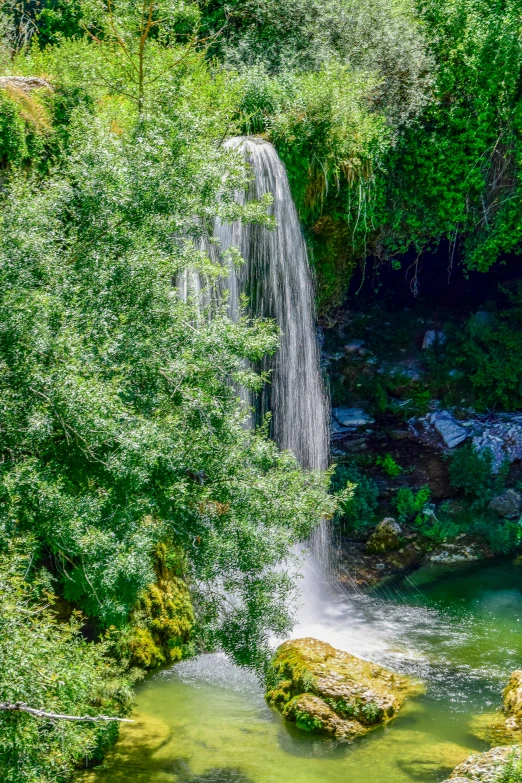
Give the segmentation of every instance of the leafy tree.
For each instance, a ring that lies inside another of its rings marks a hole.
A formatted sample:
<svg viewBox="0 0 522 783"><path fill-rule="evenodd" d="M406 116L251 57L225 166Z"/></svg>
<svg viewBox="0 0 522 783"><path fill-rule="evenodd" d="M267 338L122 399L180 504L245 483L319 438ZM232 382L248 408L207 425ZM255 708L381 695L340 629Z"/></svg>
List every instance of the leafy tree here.
<svg viewBox="0 0 522 783"><path fill-rule="evenodd" d="M261 381L242 367L245 358L255 362L278 345L273 325L244 318L236 325L220 310L210 320L198 314L194 303L181 301L171 283L187 265L218 273L189 237L198 236L214 213L230 219L243 210L235 204L234 191L245 182L244 162L215 144L204 125L181 111L140 122L131 134L115 135L96 122L79 123L75 149L62 176L50 182L45 190L21 179L13 181L4 209L0 266L2 282L0 355L2 364L1 503L4 540L21 531L31 531L52 559L64 593L102 626L123 626L138 596L154 579L152 554L159 541L172 538L187 551L200 617L211 637L244 662L259 662L267 632L286 629L288 577L276 568L294 542L307 536L321 515L333 513L335 502L326 495L327 477L302 472L291 454L281 454L263 433L244 428L245 411L230 381L236 378L256 388ZM263 220L265 206L250 204L243 218Z"/></svg>

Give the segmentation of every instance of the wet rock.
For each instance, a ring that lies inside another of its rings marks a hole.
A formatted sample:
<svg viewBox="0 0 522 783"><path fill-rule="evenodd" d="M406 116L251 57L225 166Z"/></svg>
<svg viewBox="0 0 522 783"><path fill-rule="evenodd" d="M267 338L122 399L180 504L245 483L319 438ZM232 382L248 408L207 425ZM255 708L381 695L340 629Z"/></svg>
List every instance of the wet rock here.
<svg viewBox="0 0 522 783"><path fill-rule="evenodd" d="M415 362L410 362L409 366L403 370L403 375L411 382L415 383L420 381L423 379L424 375L423 369Z"/></svg>
<svg viewBox="0 0 522 783"><path fill-rule="evenodd" d="M522 458L522 425L511 421L505 422L501 421L495 423L489 427L480 435L473 437L473 445L478 452L483 452L490 449L492 457L492 469L494 473L498 472L504 461L512 462Z"/></svg>
<svg viewBox="0 0 522 783"><path fill-rule="evenodd" d="M363 438L356 438L358 439L348 441L343 444L344 453L357 453L365 450L368 448L367 441Z"/></svg>
<svg viewBox="0 0 522 783"><path fill-rule="evenodd" d="M348 428L358 428L367 426L374 423L374 419L361 408L333 408L332 413L333 417L340 426Z"/></svg>
<svg viewBox="0 0 522 783"><path fill-rule="evenodd" d="M446 544L440 549L432 553L428 558L430 562L447 564L471 561L480 560L490 555L490 552L486 550L478 544L454 543L456 544Z"/></svg>
<svg viewBox="0 0 522 783"><path fill-rule="evenodd" d="M364 347L365 341L361 339L354 339L344 346L345 352L351 354L359 354L359 355L363 354L367 351Z"/></svg>
<svg viewBox="0 0 522 783"><path fill-rule="evenodd" d="M404 430L396 429L398 430L393 430L389 432L389 436L392 440L396 441L407 440L411 438L411 432L408 430Z"/></svg>
<svg viewBox="0 0 522 783"><path fill-rule="evenodd" d="M457 423L449 411L444 410L434 412L430 417L430 422L441 436L446 446L451 449L463 442L468 437L469 431Z"/></svg>
<svg viewBox="0 0 522 783"><path fill-rule="evenodd" d="M503 699L504 713L507 718L506 724L509 729L522 730L522 670L517 670L512 673L508 684L503 693Z"/></svg>
<svg viewBox="0 0 522 783"><path fill-rule="evenodd" d="M424 555L424 550L420 542L410 542L399 549L388 554L387 557L387 566L394 571L404 572L412 569L420 564Z"/></svg>
<svg viewBox="0 0 522 783"><path fill-rule="evenodd" d="M422 347L424 350L432 348L436 345L442 345L446 342L447 338L444 332L439 330L428 330L425 334L423 340Z"/></svg>
<svg viewBox="0 0 522 783"><path fill-rule="evenodd" d="M407 696L421 692L421 688L407 677L396 674L381 666L361 660L326 643L312 638L285 641L278 649L270 665L268 676L267 700L288 719L295 722L300 729L328 734L344 741L363 734L395 717Z"/></svg>
<svg viewBox="0 0 522 783"><path fill-rule="evenodd" d="M511 760L519 760L522 756L522 749L517 746L507 746L503 747L496 747L484 753L471 755L467 760L457 766L445 783L470 783L494 783Z"/></svg>
<svg viewBox="0 0 522 783"><path fill-rule="evenodd" d="M325 358L332 361L337 361L344 357L344 352L340 351L339 352L331 353L325 352L321 355Z"/></svg>
<svg viewBox="0 0 522 783"><path fill-rule="evenodd" d="M495 512L500 516L510 519L519 516L522 510L522 495L514 489L508 489L492 499L489 504L489 508Z"/></svg>
<svg viewBox="0 0 522 783"><path fill-rule="evenodd" d="M349 740L360 734L360 724L356 721L342 718L321 698L305 692L293 698L287 705L283 714L289 720L296 723L297 727L306 731L316 731L330 735L342 740Z"/></svg>
<svg viewBox="0 0 522 783"><path fill-rule="evenodd" d="M384 518L377 526L368 540L366 547L366 552L373 554L379 554L400 548L402 530L399 524L392 518Z"/></svg>

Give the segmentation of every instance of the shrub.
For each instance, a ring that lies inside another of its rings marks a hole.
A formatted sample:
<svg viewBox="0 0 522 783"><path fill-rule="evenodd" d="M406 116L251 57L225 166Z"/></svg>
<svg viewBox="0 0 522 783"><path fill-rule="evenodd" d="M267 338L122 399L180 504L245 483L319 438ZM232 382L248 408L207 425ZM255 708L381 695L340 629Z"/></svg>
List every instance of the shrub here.
<svg viewBox="0 0 522 783"><path fill-rule="evenodd" d="M387 453L382 457L377 458L376 462L389 477L394 478L398 477L401 474L402 470L401 466L397 463L391 454Z"/></svg>
<svg viewBox="0 0 522 783"><path fill-rule="evenodd" d="M49 574L42 572L29 583L32 556L14 551L12 545L5 555L0 556L0 702L24 702L30 707L41 708L48 712L72 715L98 715L121 716L130 712L131 696L131 678L122 676L121 671L111 658L109 640L98 644L87 643L81 632L81 616L74 614L69 622L59 623L49 606L54 600L50 587ZM0 711L0 777L3 783L67 783L77 763L100 758L104 749L117 738L118 723L82 723L45 719L22 713Z"/></svg>
<svg viewBox="0 0 522 783"><path fill-rule="evenodd" d="M490 451L477 452L472 443L467 443L449 456L449 473L451 486L461 491L465 495L473 499L482 505L486 504L496 490L501 488L502 475L495 479L492 473L492 456Z"/></svg>
<svg viewBox="0 0 522 783"><path fill-rule="evenodd" d="M464 328L458 332L448 346L446 365L451 366L462 373L462 380L459 385L471 398L475 407L480 410L499 407L505 410L515 410L522 406L522 366L520 359L522 352L522 284L514 293L501 289L501 296L505 297L505 306L487 319L482 320L473 315L468 320Z"/></svg>
<svg viewBox="0 0 522 783"><path fill-rule="evenodd" d="M514 751L510 755L506 764L494 779L494 783L522 783L522 759Z"/></svg>
<svg viewBox="0 0 522 783"><path fill-rule="evenodd" d="M398 517L401 522L415 521L416 524L422 525L422 513L429 501L431 496L430 488L426 486L421 488L415 493L410 488L400 488L397 493L395 500L395 504Z"/></svg>
<svg viewBox="0 0 522 783"><path fill-rule="evenodd" d="M379 490L375 482L370 478L366 476L358 469L352 466L341 465L336 467L332 480L332 490L341 491L352 485L353 489L352 495L340 503L340 510L336 517L337 522L344 532L364 530L372 525L377 507Z"/></svg>

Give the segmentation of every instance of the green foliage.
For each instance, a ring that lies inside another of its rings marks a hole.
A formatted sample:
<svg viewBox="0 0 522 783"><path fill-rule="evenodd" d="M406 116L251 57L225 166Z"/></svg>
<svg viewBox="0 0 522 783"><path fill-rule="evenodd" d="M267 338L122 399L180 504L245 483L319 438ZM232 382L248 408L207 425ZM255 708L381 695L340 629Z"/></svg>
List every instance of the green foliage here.
<svg viewBox="0 0 522 783"><path fill-rule="evenodd" d="M487 542L493 552L499 554L507 554L517 549L522 541L522 531L519 520L495 519L494 515L485 513L474 517L469 532L473 535L481 538Z"/></svg>
<svg viewBox="0 0 522 783"><path fill-rule="evenodd" d="M461 392L468 395L473 405L480 411L497 407L510 411L519 409L522 404L522 370L520 360L522 349L522 286L513 291L500 290L506 305L483 320L472 315L463 328L454 333L448 345L444 363L447 368L454 367L462 374L458 387Z"/></svg>
<svg viewBox="0 0 522 783"><path fill-rule="evenodd" d="M204 0L200 3L202 10L202 24L213 31L223 30L212 48L229 64L249 67L261 65L271 74L294 72L316 72L336 62L349 66L350 70L369 75L368 84L376 83L372 99L387 111L389 120L396 123L414 115L426 100L426 89L429 84L429 58L414 4L407 0L285 0Z"/></svg>
<svg viewBox="0 0 522 783"><path fill-rule="evenodd" d="M380 466L383 471L387 475L392 478L397 478L402 472L402 468L395 460L391 454L387 453L383 456L377 457L376 464Z"/></svg>
<svg viewBox="0 0 522 783"><path fill-rule="evenodd" d="M17 551L12 547L0 556L0 702L23 702L32 707L55 713L74 715L98 715L120 716L129 714L131 701L131 679L123 676L119 668L109 656L110 641L93 644L87 643L80 631L82 618L75 614L68 623L58 622L49 604L53 602L49 575L44 572L33 576L31 572L32 557L27 543ZM118 723L79 723L38 718L25 713L0 711L0 776L4 783L66 783L78 763L100 758L104 749L116 739Z"/></svg>
<svg viewBox="0 0 522 783"><path fill-rule="evenodd" d="M286 165L299 213L310 230L309 238L318 275L320 306L325 309L340 303L355 266L373 247L376 207L378 173L400 127L414 120L427 102L431 84L431 61L414 3L409 0L237 0L208 0L201 2L203 26L212 32L223 31L211 48L230 67L238 69L244 79L245 91L239 114L245 132L266 132L275 144Z"/></svg>
<svg viewBox="0 0 522 783"><path fill-rule="evenodd" d="M475 500L484 505L490 500L495 491L502 489L498 479L494 478L492 472L492 456L489 450L477 452L471 443L466 443L452 454L449 463L449 473L451 485L456 489L460 490L463 494Z"/></svg>
<svg viewBox="0 0 522 783"><path fill-rule="evenodd" d="M311 732L319 730L323 727L323 723L321 719L303 710L296 709L294 711L296 725L298 729L308 732Z"/></svg>
<svg viewBox="0 0 522 783"><path fill-rule="evenodd" d="M38 44L42 47L52 44L57 44L65 38L77 37L83 35L82 22L82 0L46 0L40 6L34 15Z"/></svg>
<svg viewBox="0 0 522 783"><path fill-rule="evenodd" d="M522 783L522 759L514 750L508 758L507 763L503 765L500 771L495 778L495 783Z"/></svg>
<svg viewBox="0 0 522 783"><path fill-rule="evenodd" d="M70 133L70 125L75 111L80 107L93 111L93 102L85 90L79 87L58 87L50 91L43 88L26 93L13 87L0 88L0 169L4 169L4 178L8 177L14 170L31 168L41 174L47 174L52 166L66 151Z"/></svg>
<svg viewBox="0 0 522 783"><path fill-rule="evenodd" d="M158 98L158 115L117 136L88 116L79 120L64 171L42 190L37 183L14 180L4 206L1 248L0 350L2 399L1 534L4 541L18 531L31 530L53 556L64 594L103 627L124 625L139 596L154 582L154 551L161 540L172 539L186 551L199 610L198 620L208 644L220 643L241 662L260 663L270 632L282 633L288 626L287 600L291 594L290 577L277 567L293 543L307 537L316 521L335 510L335 499L325 493L329 477L302 473L292 454L281 454L263 433L244 429L244 411L230 381L240 374L244 384L259 385L254 373L244 373L244 359L254 363L277 346L275 327L266 322L230 322L225 311L201 319L193 302L183 302L173 293L171 281L188 266L219 273L187 237L199 235L209 216L265 220L265 206L253 204L244 210L235 204L234 192L245 184L244 165L237 155L214 145L215 119L196 118L170 94L165 104ZM225 599L232 591L239 597L235 606Z"/></svg>
<svg viewBox="0 0 522 783"><path fill-rule="evenodd" d="M521 41L518 32L519 5L516 0L500 4L493 0L464 0L430 0L420 4L433 55L437 63L433 101L426 106L422 122L408 129L391 155L389 165L393 172L386 185L389 214L386 243L391 251L405 250L412 242L418 251L433 244L443 237L454 242L458 236L463 237L466 263L471 267L485 270L492 264L500 252L514 249L520 239L512 200L518 186L515 164L518 146L518 76L522 55Z"/></svg>
<svg viewBox="0 0 522 783"><path fill-rule="evenodd" d="M28 153L25 124L18 110L17 103L3 91L0 91L0 161L3 168L9 165L20 165L24 159L28 157Z"/></svg>
<svg viewBox="0 0 522 783"><path fill-rule="evenodd" d="M332 489L336 492L346 491L347 488L352 490L348 498L340 501L338 514L335 519L344 532L364 530L371 526L374 521L374 516L378 503L378 488L374 481L357 468L339 464L336 468L332 478Z"/></svg>
<svg viewBox="0 0 522 783"><path fill-rule="evenodd" d="M370 725L377 722L381 718L382 714L382 710L376 702L365 702L360 708L360 712L364 719L364 722Z"/></svg>
<svg viewBox="0 0 522 783"><path fill-rule="evenodd" d="M184 578L188 570L188 562L181 548L163 542L157 546L155 554L155 569L156 579L139 597L130 617L130 625L121 632L118 641L118 654L129 659L131 664L148 669L175 662L194 653L195 649L193 634L195 620L193 607L188 587Z"/></svg>
<svg viewBox="0 0 522 783"><path fill-rule="evenodd" d="M486 270L504 253L517 252L522 238L518 205L521 111L518 79L522 62L518 0L420 0L414 9L409 3L296 0L254 0L248 3L232 3L233 15L220 49L225 60L246 70L244 108L245 129L268 132L285 160L300 213L306 223L318 275L320 308L328 309L340 304L354 268L373 253L379 260L391 260L413 246L418 254L444 240L459 246L467 268ZM203 23L216 30L225 11L223 2L203 3Z"/></svg>
<svg viewBox="0 0 522 783"><path fill-rule="evenodd" d="M421 527L423 519L422 513L429 502L431 495L429 487L425 486L414 492L410 488L403 487L398 490L395 500L395 505L400 522L414 522Z"/></svg>

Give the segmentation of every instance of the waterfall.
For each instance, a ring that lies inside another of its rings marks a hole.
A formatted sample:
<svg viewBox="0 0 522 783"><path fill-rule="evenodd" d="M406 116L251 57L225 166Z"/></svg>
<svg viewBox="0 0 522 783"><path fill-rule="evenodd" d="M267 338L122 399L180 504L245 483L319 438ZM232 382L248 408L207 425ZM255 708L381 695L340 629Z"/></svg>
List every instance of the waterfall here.
<svg viewBox="0 0 522 783"><path fill-rule="evenodd" d="M225 223L218 219L214 221L213 234L220 244L208 243L204 247L216 262L222 253L231 247L238 248L246 263L240 267L230 264L214 295L219 301L227 291L229 314L234 321L238 319L241 294L246 294L249 302L249 313L252 317L271 318L278 324L281 333L279 349L274 357L267 358L262 368L271 372L270 380L257 400L252 400L245 389L238 390L246 404L256 409L258 418L271 411L271 435L281 449L292 451L303 468L324 470L328 467L329 445L329 405L320 369L320 352L316 329L313 279L308 260L307 250L284 166L275 149L270 143L256 137L234 137L225 142L226 148L239 150L251 167L253 176L248 191L235 194L239 203L260 199L264 194L271 193L274 199L270 209L276 223L275 229L239 222ZM315 530L303 563L304 591L310 593L312 582L317 588L319 571L327 572L330 561L330 537L327 523L323 522ZM209 284L188 270L178 282L179 294L185 299L190 293L203 304L208 300Z"/></svg>
<svg viewBox="0 0 522 783"><path fill-rule="evenodd" d="M236 318L240 293L246 293L249 299L251 316L273 318L281 330L280 347L274 359L268 361L267 367L272 370L271 383L266 386L258 405L261 413L272 412L272 435L280 448L291 450L304 468L326 469L328 463L329 443L329 419L328 404L321 375L319 349L316 331L312 273L309 266L306 246L291 193L285 168L273 146L264 140L248 137L235 137L226 142L226 147L240 149L252 167L253 179L247 193L237 194L240 201L258 199L268 192L274 196L271 210L277 226L273 231L258 225L235 223L225 224L217 220L213 229L222 250L236 246L247 263L241 268L231 267L228 276L229 305L231 317Z"/></svg>

